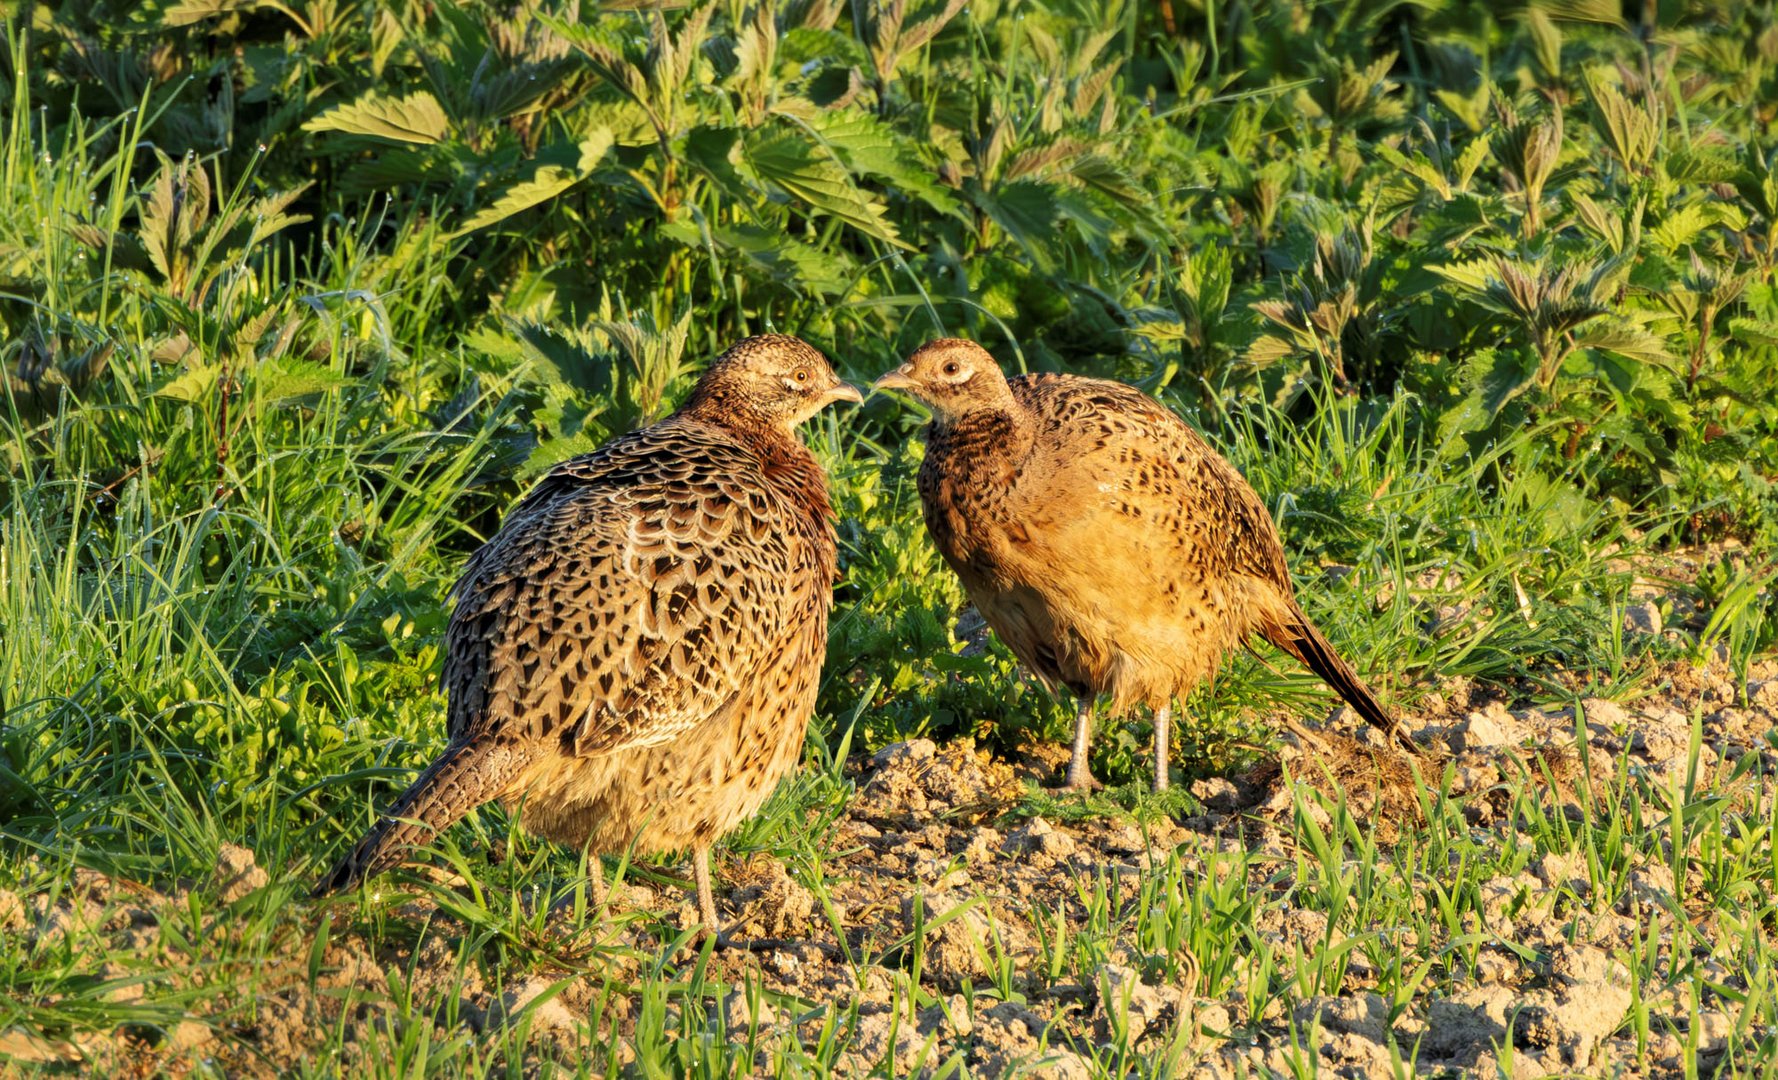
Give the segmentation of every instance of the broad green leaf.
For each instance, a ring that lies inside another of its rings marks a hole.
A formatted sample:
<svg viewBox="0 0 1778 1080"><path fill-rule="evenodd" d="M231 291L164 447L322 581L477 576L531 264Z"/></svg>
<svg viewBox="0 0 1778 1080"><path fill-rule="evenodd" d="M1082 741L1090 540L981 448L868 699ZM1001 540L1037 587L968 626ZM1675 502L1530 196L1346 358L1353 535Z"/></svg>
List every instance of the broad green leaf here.
<svg viewBox="0 0 1778 1080"><path fill-rule="evenodd" d="M1463 379L1471 387L1477 402L1491 421L1508 403L1534 385L1537 369L1536 359L1528 354L1512 351L1486 350L1471 358L1464 366Z"/></svg>
<svg viewBox="0 0 1778 1080"><path fill-rule="evenodd" d="M168 27L180 27L194 25L207 19L234 13L248 12L272 5L262 0L177 0L161 10L161 24Z"/></svg>
<svg viewBox="0 0 1778 1080"><path fill-rule="evenodd" d="M903 136L870 114L854 109L818 113L813 126L821 140L853 170L883 180L899 193L916 197L941 213L956 214L962 207L954 192L940 183L935 173L926 167Z"/></svg>
<svg viewBox="0 0 1778 1080"><path fill-rule="evenodd" d="M214 387L221 372L221 364L212 363L190 367L155 390L153 395L193 403L200 401Z"/></svg>
<svg viewBox="0 0 1778 1080"><path fill-rule="evenodd" d="M1481 258L1467 261L1426 267L1432 272L1458 287L1460 291L1479 295L1485 293L1498 274L1498 260L1491 258Z"/></svg>
<svg viewBox="0 0 1778 1080"><path fill-rule="evenodd" d="M1000 185L991 192L974 194L977 206L1011 236L1022 244L1040 269L1048 270L1055 264L1050 249L1055 242L1055 225L1062 212L1058 189L1052 184L1034 181L1018 181Z"/></svg>
<svg viewBox="0 0 1778 1080"><path fill-rule="evenodd" d="M1736 231L1744 230L1748 220L1738 207L1722 203L1692 203L1674 210L1648 231L1648 240L1664 253L1672 254L1702 235L1703 231L1720 224Z"/></svg>
<svg viewBox="0 0 1778 1080"><path fill-rule="evenodd" d="M1525 17L1527 29L1533 44L1533 52L1539 64L1547 75L1554 76L1561 72L1562 34L1548 14L1534 5L1526 11Z"/></svg>
<svg viewBox="0 0 1778 1080"><path fill-rule="evenodd" d="M571 187L581 179L581 174L566 168L554 165L541 165L528 177L507 186L494 199L471 216L448 236L454 239L501 221L554 197Z"/></svg>
<svg viewBox="0 0 1778 1080"><path fill-rule="evenodd" d="M753 270L766 278L800 293L820 295L841 295L851 286L852 270L849 260L787 236L783 232L752 225L720 226L706 230L690 220L683 218L659 227L660 234L692 247L710 246L720 254L739 256Z"/></svg>
<svg viewBox="0 0 1778 1080"><path fill-rule="evenodd" d="M304 131L335 131L406 143L430 144L442 141L449 132L449 122L437 99L430 92L420 91L398 99L371 94L352 102L336 106L304 124Z"/></svg>
<svg viewBox="0 0 1778 1080"><path fill-rule="evenodd" d="M869 236L899 248L907 249L881 202L858 189L830 151L812 144L799 133L781 132L764 134L754 133L743 142L745 162L759 179L781 190L802 204L805 213L811 211L836 217Z"/></svg>
<svg viewBox="0 0 1778 1080"><path fill-rule="evenodd" d="M1623 26L1622 5L1614 0L1533 0L1530 7L1555 20L1619 26Z"/></svg>
<svg viewBox="0 0 1778 1080"><path fill-rule="evenodd" d="M1730 336L1753 347L1765 347L1778 346L1778 323L1750 318L1736 318L1729 321Z"/></svg>
<svg viewBox="0 0 1778 1080"><path fill-rule="evenodd" d="M1378 143L1371 148L1386 162L1394 168L1419 180L1424 187L1435 191L1443 198L1449 199L1450 186L1444 177L1423 154L1417 152L1411 157L1385 143Z"/></svg>
<svg viewBox="0 0 1778 1080"><path fill-rule="evenodd" d="M1741 163L1728 151L1699 146L1680 146L1674 148L1667 156L1664 164L1669 177L1682 183L1703 184L1729 183L1735 181L1741 172Z"/></svg>
<svg viewBox="0 0 1778 1080"><path fill-rule="evenodd" d="M292 358L283 358L262 364L254 373L253 384L255 391L271 404L276 405L287 403L348 384L350 379L326 366L312 361Z"/></svg>
<svg viewBox="0 0 1778 1080"><path fill-rule="evenodd" d="M1478 138L1470 141L1458 156L1454 168L1456 187L1460 190L1466 190L1476 171L1492 150L1491 140L1484 138Z"/></svg>
<svg viewBox="0 0 1778 1080"><path fill-rule="evenodd" d="M1625 323L1601 320L1576 333L1575 341L1576 347L1600 349L1632 359L1653 363L1669 363L1674 359L1662 339L1647 331Z"/></svg>

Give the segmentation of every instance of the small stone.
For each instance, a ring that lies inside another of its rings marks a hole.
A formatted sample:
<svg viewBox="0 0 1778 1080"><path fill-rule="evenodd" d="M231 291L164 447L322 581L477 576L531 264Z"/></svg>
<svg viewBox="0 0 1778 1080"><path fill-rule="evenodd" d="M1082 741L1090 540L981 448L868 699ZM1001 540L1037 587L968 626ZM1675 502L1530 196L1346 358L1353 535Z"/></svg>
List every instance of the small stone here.
<svg viewBox="0 0 1778 1080"><path fill-rule="evenodd" d="M1619 705L1603 698L1587 698L1580 704L1587 722L1616 730L1624 729L1629 723L1629 714Z"/></svg>
<svg viewBox="0 0 1778 1080"><path fill-rule="evenodd" d="M1026 824L1008 834L1004 845L1007 852L1045 855L1054 860L1064 859L1076 852L1078 845L1072 837L1055 829L1048 821L1039 816L1031 818Z"/></svg>
<svg viewBox="0 0 1778 1080"><path fill-rule="evenodd" d="M1484 948L1477 957L1473 973L1476 983L1484 985L1514 983L1519 973L1519 963L1516 956L1507 951L1490 948Z"/></svg>
<svg viewBox="0 0 1778 1080"><path fill-rule="evenodd" d="M1748 701L1750 705L1769 710L1778 710L1778 677L1756 682L1750 681L1747 688Z"/></svg>
<svg viewBox="0 0 1778 1080"><path fill-rule="evenodd" d="M1700 1054L1714 1054L1722 1052L1727 1046L1735 1025L1732 1017L1726 1012L1719 1010L1701 1010L1698 1015L1698 1035L1697 1044Z"/></svg>
<svg viewBox="0 0 1778 1080"><path fill-rule="evenodd" d="M910 764L933 759L937 753L936 743L928 739L915 739L907 741L894 743L884 747L872 756L870 764L874 768L880 768L891 765Z"/></svg>
<svg viewBox="0 0 1778 1080"><path fill-rule="evenodd" d="M0 889L0 930L14 930L22 928L26 925L26 908L20 897L10 890Z"/></svg>
<svg viewBox="0 0 1778 1080"><path fill-rule="evenodd" d="M993 934L983 904L952 893L922 889L903 898L901 909L902 921L908 932L914 932L916 903L920 904L925 930L925 966L935 983L947 991L954 990L966 981L978 981L987 973L986 957ZM969 909L947 919L934 930L931 925L967 904Z"/></svg>
<svg viewBox="0 0 1778 1080"><path fill-rule="evenodd" d="M179 1054L199 1047L213 1040L214 1034L211 1027L207 1024L192 1020L182 1020L177 1023L168 1034L167 1042L164 1048L168 1053Z"/></svg>
<svg viewBox="0 0 1778 1080"><path fill-rule="evenodd" d="M1517 1004L1517 997L1509 988L1496 986L1466 989L1447 999L1433 1001L1428 1008L1428 1029L1423 1044L1424 1051L1432 1058L1450 1058L1465 1054L1475 1054L1498 1042L1506 1030L1506 1018Z"/></svg>
<svg viewBox="0 0 1778 1080"><path fill-rule="evenodd" d="M1029 1069L1021 1070L1021 1075L1029 1076L1034 1080L1088 1080L1097 1074L1080 1055L1068 1050L1052 1048L1034 1061Z"/></svg>
<svg viewBox="0 0 1778 1080"><path fill-rule="evenodd" d="M1500 703L1494 703L1484 710L1471 711L1451 732L1450 740L1453 751L1459 753L1486 751L1516 745L1527 737L1525 729Z"/></svg>
<svg viewBox="0 0 1778 1080"><path fill-rule="evenodd" d="M1178 1010L1178 991L1170 989L1165 990L1144 984L1135 969L1115 964L1104 964L1097 970L1096 981L1100 994L1100 1023L1108 1037L1126 1023L1130 1042L1137 1042L1152 1028L1156 1028Z"/></svg>
<svg viewBox="0 0 1778 1080"><path fill-rule="evenodd" d="M1651 757L1651 769L1659 775L1669 778L1675 776L1686 777L1697 781L1701 784L1706 781L1718 760L1715 750L1708 744L1699 744L1695 775L1687 777L1693 766L1688 740L1684 746L1660 758Z"/></svg>
<svg viewBox="0 0 1778 1080"><path fill-rule="evenodd" d="M250 849L237 845L224 843L218 853L216 867L211 876L212 883L223 903L232 903L264 887L269 879L265 871L257 866L254 854Z"/></svg>
<svg viewBox="0 0 1778 1080"><path fill-rule="evenodd" d="M563 1003L559 995L533 1005L540 997L554 986L556 982L545 978L535 977L526 979L509 988L501 995L498 1019L503 1027L517 1021L519 1012L529 1007L532 1034L572 1033L576 1026L575 1017Z"/></svg>
<svg viewBox="0 0 1778 1080"><path fill-rule="evenodd" d="M1626 880L1626 888L1618 902L1619 914L1634 915L1644 908L1672 911L1675 903L1675 884L1671 868L1663 864L1651 862L1630 872Z"/></svg>
<svg viewBox="0 0 1778 1080"><path fill-rule="evenodd" d="M900 1017L889 1011L878 1011L860 1017L852 1045L841 1058L841 1074L863 1076L884 1063L889 1064L892 1075L905 1075L927 1043L914 1021Z"/></svg>
<svg viewBox="0 0 1778 1080"><path fill-rule="evenodd" d="M763 937L786 937L806 932L817 907L814 897L806 888L789 876L782 864L772 859L766 866L762 879L736 889L731 895L731 903L741 912L740 927L745 934Z"/></svg>
<svg viewBox="0 0 1778 1080"><path fill-rule="evenodd" d="M919 1014L919 1029L921 1033L943 1032L954 1038L965 1038L972 1034L975 1028L966 999L960 994L952 994L946 1000L931 1005Z"/></svg>
<svg viewBox="0 0 1778 1080"><path fill-rule="evenodd" d="M1329 1032L1350 1034L1380 1042L1385 1039L1387 1030L1388 1006L1378 994L1366 993L1359 996L1331 997L1327 996L1313 997L1296 1007L1293 1017L1299 1030L1305 1030L1318 1019L1322 1029Z"/></svg>
<svg viewBox="0 0 1778 1080"><path fill-rule="evenodd" d="M1492 765L1475 763L1464 763L1455 765L1450 792L1455 795L1464 795L1482 791L1498 782L1500 778L1499 770Z"/></svg>
<svg viewBox="0 0 1778 1080"><path fill-rule="evenodd" d="M1662 617L1659 609L1655 604L1646 602L1632 605L1625 609L1623 620L1624 629L1629 632L1653 636L1660 636L1662 629Z"/></svg>
<svg viewBox="0 0 1778 1080"><path fill-rule="evenodd" d="M1191 786L1191 793L1208 808L1220 812L1231 812L1240 806L1240 791L1232 781L1221 777L1209 777L1194 782Z"/></svg>
<svg viewBox="0 0 1778 1080"><path fill-rule="evenodd" d="M1108 853L1126 855L1141 853L1147 851L1148 845L1140 829L1128 821L1118 821L1109 824L1100 843L1101 848Z"/></svg>
<svg viewBox="0 0 1778 1080"><path fill-rule="evenodd" d="M1193 1004L1191 1013L1193 1030L1200 1042L1216 1039L1225 1038L1233 1028L1233 1018L1227 1006L1218 1001L1204 1000Z"/></svg>
<svg viewBox="0 0 1778 1080"><path fill-rule="evenodd" d="M1583 895L1591 888L1585 857L1577 852L1565 855L1549 852L1542 856L1535 865L1534 871L1539 880L1551 888L1566 887L1578 895Z"/></svg>
<svg viewBox="0 0 1778 1080"><path fill-rule="evenodd" d="M778 1012L762 993L756 993L750 998L744 990L735 990L723 997L721 1004L721 1014L726 1020L726 1028L731 1038L744 1034L751 1028L762 1030L772 1027L778 1022Z"/></svg>

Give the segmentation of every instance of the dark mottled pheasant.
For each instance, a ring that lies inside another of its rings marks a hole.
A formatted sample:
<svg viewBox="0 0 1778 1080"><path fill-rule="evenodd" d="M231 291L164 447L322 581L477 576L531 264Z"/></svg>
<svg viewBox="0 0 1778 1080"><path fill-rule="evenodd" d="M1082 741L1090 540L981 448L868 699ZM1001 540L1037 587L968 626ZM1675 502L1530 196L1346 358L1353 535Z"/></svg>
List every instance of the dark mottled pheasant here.
<svg viewBox="0 0 1778 1080"><path fill-rule="evenodd" d="M1264 506L1239 473L1172 412L1133 387L1096 379L1040 373L1007 380L987 352L966 340L930 342L875 386L909 391L934 413L918 483L929 533L988 623L1026 666L1049 685L1068 687L1080 700L1067 782L1070 788L1094 787L1086 756L1095 697L1108 694L1114 715L1143 704L1155 711L1155 786L1166 788L1171 704L1215 671L1224 653L1258 634L1310 667L1370 723L1414 746L1298 606L1278 534Z"/></svg>
<svg viewBox="0 0 1778 1080"><path fill-rule="evenodd" d="M794 430L830 402L860 399L816 350L792 336L766 335L743 340L712 363L682 408L668 419L558 466L509 513L500 531L472 556L455 588L445 664L449 746L319 885L316 893L336 891L399 863L407 850L491 799L517 809L526 828L561 844L594 852L692 850L700 913L708 929L716 927L707 853L713 841L754 812L798 759L822 664L837 554L825 476Z"/></svg>

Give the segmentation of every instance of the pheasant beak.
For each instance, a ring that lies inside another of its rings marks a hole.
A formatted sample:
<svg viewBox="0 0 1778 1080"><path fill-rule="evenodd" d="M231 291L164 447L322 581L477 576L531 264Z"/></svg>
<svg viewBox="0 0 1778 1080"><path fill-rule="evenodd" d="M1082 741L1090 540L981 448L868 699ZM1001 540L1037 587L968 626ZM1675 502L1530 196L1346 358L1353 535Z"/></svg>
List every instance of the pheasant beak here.
<svg viewBox="0 0 1778 1080"><path fill-rule="evenodd" d="M830 388L825 397L825 402L836 402L843 401L857 404L862 402L862 395L857 388L846 382L838 382L834 387Z"/></svg>
<svg viewBox="0 0 1778 1080"><path fill-rule="evenodd" d="M915 387L915 382L911 377L911 365L905 364L900 367L885 373L872 384L872 391L898 389L909 390Z"/></svg>

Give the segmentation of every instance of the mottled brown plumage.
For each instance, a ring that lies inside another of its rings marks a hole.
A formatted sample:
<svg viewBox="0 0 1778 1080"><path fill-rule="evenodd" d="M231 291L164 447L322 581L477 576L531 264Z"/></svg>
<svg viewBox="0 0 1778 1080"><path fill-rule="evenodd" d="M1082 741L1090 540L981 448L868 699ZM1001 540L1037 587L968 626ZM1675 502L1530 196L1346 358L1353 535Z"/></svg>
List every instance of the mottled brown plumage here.
<svg viewBox="0 0 1778 1080"><path fill-rule="evenodd" d="M989 354L971 342L947 339L928 344L876 385L907 390L932 407L933 417L918 482L930 536L986 620L1026 667L1051 686L1066 687L1081 699L1068 786L1091 786L1087 757L1091 708L1096 695L1108 695L1115 714L1143 704L1156 710L1155 784L1166 787L1170 705L1215 671L1223 655L1258 634L1311 667L1373 725L1400 732L1351 667L1338 657L1298 604L1272 517L1241 475L1171 411L1138 390L1116 382L1049 373L1006 379Z"/></svg>
<svg viewBox="0 0 1778 1080"><path fill-rule="evenodd" d="M492 799L517 810L526 828L562 844L595 852L693 850L703 921L715 929L707 853L713 841L753 812L798 759L822 664L836 553L825 475L794 429L832 400L859 400L816 350L793 337L767 335L743 340L714 362L677 414L556 467L510 511L500 531L472 556L455 588L445 664L449 746L316 889L328 893L399 863L407 849Z"/></svg>

